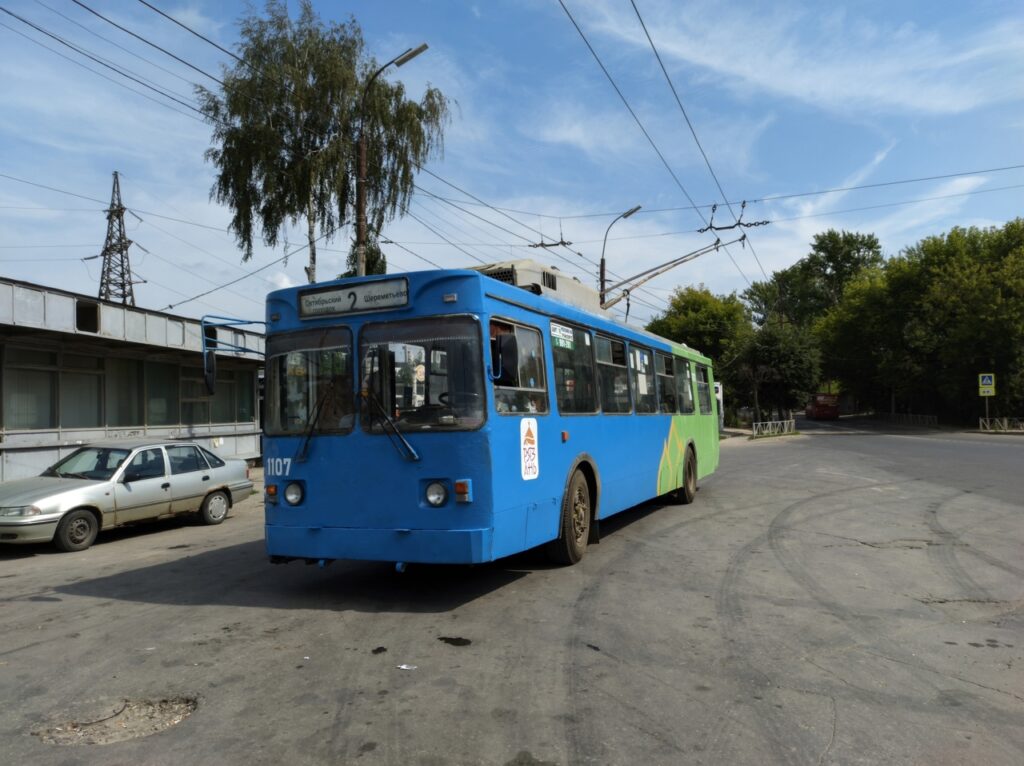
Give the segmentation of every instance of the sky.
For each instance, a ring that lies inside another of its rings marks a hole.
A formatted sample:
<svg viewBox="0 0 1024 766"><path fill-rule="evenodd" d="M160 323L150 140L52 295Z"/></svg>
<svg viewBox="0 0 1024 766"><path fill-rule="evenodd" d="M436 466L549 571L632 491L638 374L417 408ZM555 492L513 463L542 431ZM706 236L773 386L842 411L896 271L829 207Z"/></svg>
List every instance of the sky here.
<svg viewBox="0 0 1024 766"><path fill-rule="evenodd" d="M717 294L737 292L806 256L813 236L830 228L876 234L887 257L956 226L999 226L1024 213L1024 6L1019 1L827 3L649 0L399 0L315 3L324 21L357 20L370 54L382 63L425 41L430 49L400 69L384 72L417 99L429 84L453 100L442 156L426 164L407 216L388 223L382 233L391 273L533 257L594 287L604 235L611 282L745 234L748 240L703 254L632 291L628 320L640 325L664 310L674 288L703 284ZM68 0L0 0L0 7L144 80L173 92L185 105L160 97L6 13L0 13L0 275L91 295L98 293L112 171L120 174L138 306L193 317L209 314L262 320L264 295L272 289L304 283L303 225L287 232L287 248L258 246L247 263L228 229L231 211L209 199L216 169L203 159L212 131L193 110L193 83L217 87L203 75ZM139 2L83 0L84 5L205 72L218 75L230 58ZM227 49L236 46L244 2L151 0L151 4ZM320 281L342 273L353 232L347 226L317 250ZM699 227L734 225L746 200L740 221L763 225L699 232ZM618 214L638 205L642 211L609 227ZM571 242L563 247L529 247L542 242Z"/></svg>

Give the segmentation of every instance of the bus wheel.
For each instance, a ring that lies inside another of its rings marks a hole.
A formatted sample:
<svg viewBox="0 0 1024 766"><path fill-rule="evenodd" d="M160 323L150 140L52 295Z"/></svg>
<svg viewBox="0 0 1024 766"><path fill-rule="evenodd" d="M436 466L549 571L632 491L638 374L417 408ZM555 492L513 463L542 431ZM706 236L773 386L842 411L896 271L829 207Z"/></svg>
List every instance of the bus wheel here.
<svg viewBox="0 0 1024 766"><path fill-rule="evenodd" d="M560 536L548 544L547 551L549 558L555 563L569 565L577 563L584 555L588 542L592 510L589 486L582 472L576 471L573 475L562 504Z"/></svg>
<svg viewBox="0 0 1024 766"><path fill-rule="evenodd" d="M683 504L688 504L692 503L695 497L697 489L696 480L697 468L695 455L692 448L688 446L684 463L683 474L683 486L678 490L677 495L679 501Z"/></svg>

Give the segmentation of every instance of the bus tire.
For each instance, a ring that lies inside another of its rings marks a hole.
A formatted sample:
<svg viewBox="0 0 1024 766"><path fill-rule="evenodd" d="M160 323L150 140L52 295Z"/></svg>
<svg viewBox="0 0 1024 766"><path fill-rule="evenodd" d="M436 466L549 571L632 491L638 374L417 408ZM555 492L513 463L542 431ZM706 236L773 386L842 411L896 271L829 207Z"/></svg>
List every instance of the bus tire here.
<svg viewBox="0 0 1024 766"><path fill-rule="evenodd" d="M687 447L683 470L683 484L677 492L678 501L683 504L689 504L694 501L697 489L697 467L695 454L692 447Z"/></svg>
<svg viewBox="0 0 1024 766"><path fill-rule="evenodd" d="M581 560L587 548L591 523L592 508L589 485L582 471L577 470L573 474L563 499L559 532L559 537L547 544L547 554L554 563L564 565L572 565Z"/></svg>

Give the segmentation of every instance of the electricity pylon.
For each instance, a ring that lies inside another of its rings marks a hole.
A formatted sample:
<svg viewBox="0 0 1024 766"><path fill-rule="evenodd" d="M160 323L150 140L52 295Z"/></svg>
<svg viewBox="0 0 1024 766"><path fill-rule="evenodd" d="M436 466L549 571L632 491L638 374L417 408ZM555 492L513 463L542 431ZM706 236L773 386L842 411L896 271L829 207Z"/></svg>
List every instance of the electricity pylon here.
<svg viewBox="0 0 1024 766"><path fill-rule="evenodd" d="M131 306L135 306L132 277L128 251L132 241L127 238L124 221L124 214L126 209L122 203L119 182L118 171L113 171L113 186L110 207L106 210L108 223L107 235L101 256L103 260L102 273L99 294L100 299L122 303Z"/></svg>

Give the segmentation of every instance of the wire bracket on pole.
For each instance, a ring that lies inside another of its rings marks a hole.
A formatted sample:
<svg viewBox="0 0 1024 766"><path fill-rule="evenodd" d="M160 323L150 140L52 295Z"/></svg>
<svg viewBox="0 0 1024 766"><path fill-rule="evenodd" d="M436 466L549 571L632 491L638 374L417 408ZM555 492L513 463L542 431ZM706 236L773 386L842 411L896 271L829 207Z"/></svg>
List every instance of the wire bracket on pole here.
<svg viewBox="0 0 1024 766"><path fill-rule="evenodd" d="M705 233L711 231L721 231L739 228L749 228L761 226L769 224L770 220L765 220L750 222L745 222L742 220L746 205L746 199L741 204L741 211L739 216L733 224L724 226L716 226L714 222L714 217L718 207L717 203L712 205L710 220L706 226L697 230L697 233Z"/></svg>

